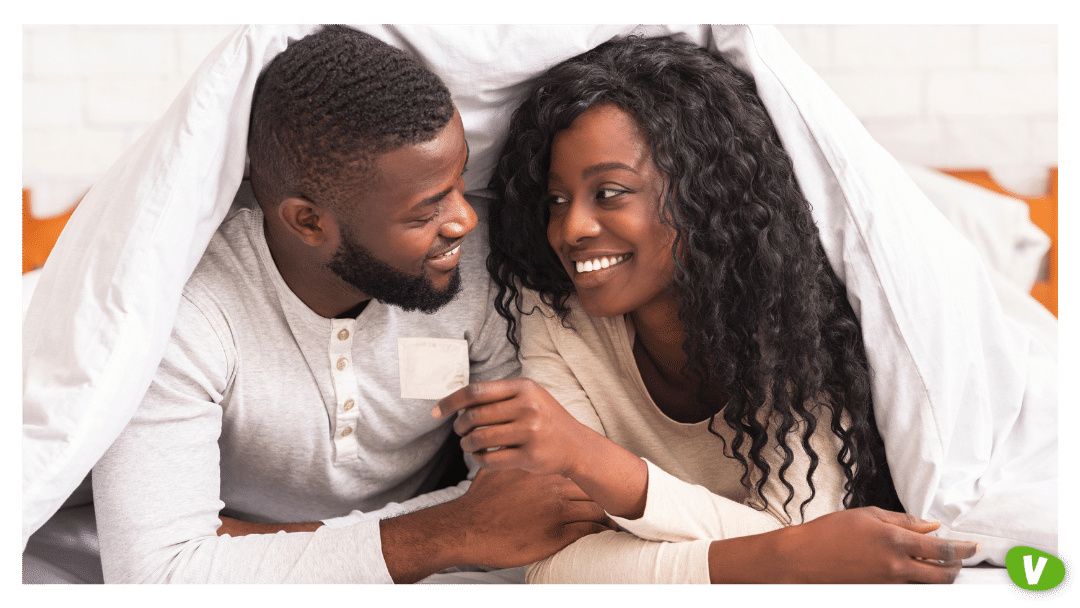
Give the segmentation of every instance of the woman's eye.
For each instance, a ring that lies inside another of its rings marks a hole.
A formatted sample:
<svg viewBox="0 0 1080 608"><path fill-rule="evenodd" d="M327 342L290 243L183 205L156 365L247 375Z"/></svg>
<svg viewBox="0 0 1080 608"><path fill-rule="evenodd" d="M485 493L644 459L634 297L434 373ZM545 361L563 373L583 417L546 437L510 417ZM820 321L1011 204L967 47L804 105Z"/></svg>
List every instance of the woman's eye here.
<svg viewBox="0 0 1080 608"><path fill-rule="evenodd" d="M548 194L546 200L546 204L549 206L564 205L569 203L568 199L552 194Z"/></svg>
<svg viewBox="0 0 1080 608"><path fill-rule="evenodd" d="M606 199L611 198L620 194L624 192L622 190L606 188L598 191L597 196L598 199Z"/></svg>

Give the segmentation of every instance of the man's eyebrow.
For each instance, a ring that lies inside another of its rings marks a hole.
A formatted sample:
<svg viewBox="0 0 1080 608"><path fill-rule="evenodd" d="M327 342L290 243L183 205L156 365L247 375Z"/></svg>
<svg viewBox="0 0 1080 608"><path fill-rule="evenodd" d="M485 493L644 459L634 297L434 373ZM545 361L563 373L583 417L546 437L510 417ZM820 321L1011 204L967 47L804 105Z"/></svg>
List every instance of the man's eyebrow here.
<svg viewBox="0 0 1080 608"><path fill-rule="evenodd" d="M453 189L453 186L424 199L419 202L410 209L410 211L419 211L425 208L436 204L443 200Z"/></svg>
<svg viewBox="0 0 1080 608"><path fill-rule="evenodd" d="M410 211L418 211L438 203L444 199L453 189L453 186L424 199L419 202L410 209ZM467 141L466 143L466 161L462 171L463 175L465 171L465 167L467 167L470 154L470 150Z"/></svg>
<svg viewBox="0 0 1080 608"><path fill-rule="evenodd" d="M620 162L604 162L593 165L583 170L582 175L584 179L609 170L624 170L632 172L636 174L637 172L634 168Z"/></svg>

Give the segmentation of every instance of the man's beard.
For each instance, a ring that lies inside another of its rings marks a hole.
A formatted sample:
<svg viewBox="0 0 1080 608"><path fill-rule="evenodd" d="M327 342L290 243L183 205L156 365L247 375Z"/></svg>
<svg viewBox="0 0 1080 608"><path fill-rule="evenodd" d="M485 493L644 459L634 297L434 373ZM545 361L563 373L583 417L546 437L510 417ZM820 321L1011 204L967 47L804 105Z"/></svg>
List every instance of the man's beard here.
<svg viewBox="0 0 1080 608"><path fill-rule="evenodd" d="M459 270L455 267L449 285L443 290L437 290L425 274L414 276L394 268L385 262L375 257L371 251L352 240L344 230L341 234L341 245L327 266L336 275L365 294L381 302L399 307L407 311L419 310L430 315L453 300L460 291L461 279Z"/></svg>

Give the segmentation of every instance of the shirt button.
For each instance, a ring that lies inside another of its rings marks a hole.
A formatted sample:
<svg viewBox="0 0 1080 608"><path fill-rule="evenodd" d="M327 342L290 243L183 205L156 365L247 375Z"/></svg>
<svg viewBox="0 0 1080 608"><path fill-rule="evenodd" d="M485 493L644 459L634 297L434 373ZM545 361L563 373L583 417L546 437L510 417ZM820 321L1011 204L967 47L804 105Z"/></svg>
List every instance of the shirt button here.
<svg viewBox="0 0 1080 608"><path fill-rule="evenodd" d="M348 366L348 360L343 357L338 359L336 366L339 371L344 371Z"/></svg>
<svg viewBox="0 0 1080 608"><path fill-rule="evenodd" d="M341 437L348 437L352 432L352 428L350 427L346 427L341 433Z"/></svg>
<svg viewBox="0 0 1080 608"><path fill-rule="evenodd" d="M349 399L343 403L343 408L346 412L350 410L354 407L355 403L353 399Z"/></svg>
<svg viewBox="0 0 1080 608"><path fill-rule="evenodd" d="M348 330L346 329L342 329L338 332L337 336L339 340L344 341L348 339L350 335Z"/></svg>

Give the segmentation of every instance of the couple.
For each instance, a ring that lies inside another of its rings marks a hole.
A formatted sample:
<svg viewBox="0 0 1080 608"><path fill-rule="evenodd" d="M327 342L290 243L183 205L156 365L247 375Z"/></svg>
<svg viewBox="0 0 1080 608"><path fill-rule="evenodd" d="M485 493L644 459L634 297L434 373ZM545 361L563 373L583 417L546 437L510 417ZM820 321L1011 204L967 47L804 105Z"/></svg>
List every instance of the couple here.
<svg viewBox="0 0 1080 608"><path fill-rule="evenodd" d="M533 581L866 582L950 582L976 545L927 536L937 525L874 507L899 508L871 410L869 375L858 322L827 262L789 161L748 77L693 46L666 39L616 40L548 70L516 112L491 186L498 199L471 205L463 195L469 147L447 88L419 62L369 36L344 28L326 28L291 45L266 67L256 86L249 137L250 178L185 288L176 324L154 381L130 424L94 469L94 497L105 577L113 581L413 582L450 567L529 567ZM409 371L429 365L463 368L471 384L448 395ZM472 482L457 482L446 470L446 447L458 437L473 461ZM488 215L485 240L478 215Z"/></svg>

